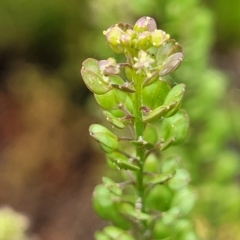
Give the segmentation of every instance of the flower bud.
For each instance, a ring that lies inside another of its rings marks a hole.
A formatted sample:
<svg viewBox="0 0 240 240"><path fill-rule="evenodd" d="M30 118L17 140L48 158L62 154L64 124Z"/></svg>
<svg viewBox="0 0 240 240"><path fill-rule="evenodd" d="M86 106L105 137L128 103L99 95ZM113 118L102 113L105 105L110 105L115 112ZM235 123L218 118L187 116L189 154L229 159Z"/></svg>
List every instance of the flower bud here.
<svg viewBox="0 0 240 240"><path fill-rule="evenodd" d="M153 32L156 28L157 30L157 26L155 20L153 18L146 16L145 17L141 17L135 24L133 29L138 32L141 32L146 31Z"/></svg>
<svg viewBox="0 0 240 240"><path fill-rule="evenodd" d="M163 31L161 30L157 29L151 33L152 41L152 45L155 47L159 47L166 41L170 38L170 35Z"/></svg>
<svg viewBox="0 0 240 240"><path fill-rule="evenodd" d="M124 33L125 32L121 29L116 25L109 28L105 31L102 33L105 35L110 47L113 48L111 49L117 53L123 53L124 51L124 49L120 44L121 37Z"/></svg>

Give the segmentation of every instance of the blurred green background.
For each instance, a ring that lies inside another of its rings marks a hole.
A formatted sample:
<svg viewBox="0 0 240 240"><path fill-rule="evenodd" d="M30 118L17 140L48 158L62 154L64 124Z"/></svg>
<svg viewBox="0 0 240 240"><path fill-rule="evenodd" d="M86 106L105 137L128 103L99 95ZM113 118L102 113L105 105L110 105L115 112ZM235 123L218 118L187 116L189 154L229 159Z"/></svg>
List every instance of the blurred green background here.
<svg viewBox="0 0 240 240"><path fill-rule="evenodd" d="M94 185L100 181L100 177L105 171L105 161L103 155L88 137L88 126L94 122L101 121L101 117L92 101L91 95L82 82L79 72L83 60L88 57L104 59L114 55L106 44L102 31L118 22L128 22L132 24L141 16L147 15L156 19L158 27L166 31L182 45L185 53L185 58L181 67L170 77L170 81L184 82L188 85L184 106L190 114L191 126L188 137L182 147L174 150L182 156L183 163L192 176L192 187L198 192L198 200L191 215L200 239L207 240L240 239L240 82L240 1L231 0L227 2L222 0L205 1L195 0L136 0L128 1L90 0L72 1L54 0L44 1L10 0L1 0L0 7L0 163L0 207L9 206L29 219L27 232L22 239L64 240L91 239L94 231L104 225L93 212L91 204L91 195Z"/></svg>

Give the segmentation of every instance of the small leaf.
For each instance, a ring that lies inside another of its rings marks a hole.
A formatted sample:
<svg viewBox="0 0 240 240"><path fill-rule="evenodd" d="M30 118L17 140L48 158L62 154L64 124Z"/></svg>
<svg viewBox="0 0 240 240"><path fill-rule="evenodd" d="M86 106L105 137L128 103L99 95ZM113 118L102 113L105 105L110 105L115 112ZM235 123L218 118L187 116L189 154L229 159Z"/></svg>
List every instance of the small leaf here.
<svg viewBox="0 0 240 240"><path fill-rule="evenodd" d="M90 134L95 140L99 142L104 151L109 152L111 152L118 148L118 137L115 135L109 130L103 126L98 124L92 124L89 129Z"/></svg>

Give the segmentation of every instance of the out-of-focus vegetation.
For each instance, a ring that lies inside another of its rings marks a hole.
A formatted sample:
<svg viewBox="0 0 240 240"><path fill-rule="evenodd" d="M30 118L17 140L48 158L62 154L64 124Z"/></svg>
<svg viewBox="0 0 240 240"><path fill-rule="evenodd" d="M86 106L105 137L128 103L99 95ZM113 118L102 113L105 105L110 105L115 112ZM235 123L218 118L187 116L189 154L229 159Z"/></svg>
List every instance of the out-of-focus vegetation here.
<svg viewBox="0 0 240 240"><path fill-rule="evenodd" d="M0 140L0 204L8 204L29 215L31 223L30 231L37 233L41 239L61 240L68 239L90 239L99 224L91 210L91 193L99 171L101 156L92 149L87 136L87 126L94 121L93 110L85 105L89 97L79 75L81 63L87 56L102 59L108 57L110 50L106 46L104 37L99 34L110 25L120 21L134 23L139 16L148 15L156 19L159 27L167 31L182 44L185 54L184 63L172 77L172 81L185 82L187 86L185 105L191 120L191 130L183 148L173 150L181 155L186 168L191 172L192 186L198 193L198 199L192 215L200 239L207 240L216 239L220 240L225 239L238 240L240 235L239 229L240 221L240 113L239 109L240 97L239 66L240 58L239 1L230 0L227 4L224 0L201 2L197 0L166 0L160 1L138 0L101 1L97 0L83 1L73 0L69 2L61 0L40 1L14 0L2 0L0 4L0 107Z"/></svg>

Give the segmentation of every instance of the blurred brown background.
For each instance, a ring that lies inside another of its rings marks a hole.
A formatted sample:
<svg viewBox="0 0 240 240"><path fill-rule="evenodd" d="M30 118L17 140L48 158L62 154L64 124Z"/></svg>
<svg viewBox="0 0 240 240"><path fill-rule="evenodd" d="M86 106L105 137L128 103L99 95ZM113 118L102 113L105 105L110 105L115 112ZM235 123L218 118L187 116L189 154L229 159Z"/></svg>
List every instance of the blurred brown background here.
<svg viewBox="0 0 240 240"><path fill-rule="evenodd" d="M155 5L158 1L134 1L130 5L129 1L122 0L110 4L109 1L63 0L40 1L14 0L1 0L0 7L0 180L0 206L9 205L14 209L28 216L31 222L29 232L34 234L43 240L67 240L92 239L93 232L105 224L94 214L91 204L91 195L94 187L100 180L105 169L104 157L88 136L88 126L97 120L89 104L89 93L83 84L79 74L81 63L86 57L94 57L100 59L110 56L111 52L106 46L104 38L101 33L112 24L121 21L133 23L141 15L150 15L157 16ZM215 38L211 56L212 64L226 71L231 77L235 102L239 102L240 88L240 33L239 29L240 15L236 12L240 7L240 3L232 1L227 4L223 1L213 1L205 6L211 10L215 18L214 33Z"/></svg>

